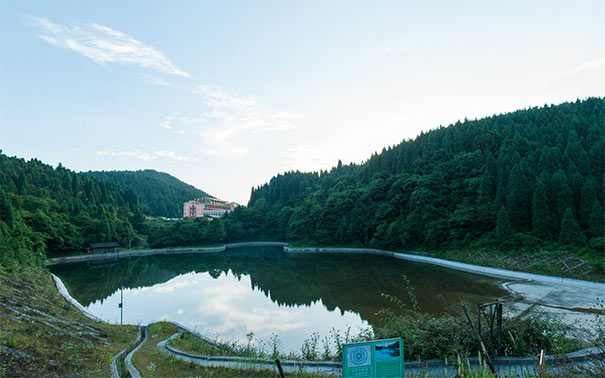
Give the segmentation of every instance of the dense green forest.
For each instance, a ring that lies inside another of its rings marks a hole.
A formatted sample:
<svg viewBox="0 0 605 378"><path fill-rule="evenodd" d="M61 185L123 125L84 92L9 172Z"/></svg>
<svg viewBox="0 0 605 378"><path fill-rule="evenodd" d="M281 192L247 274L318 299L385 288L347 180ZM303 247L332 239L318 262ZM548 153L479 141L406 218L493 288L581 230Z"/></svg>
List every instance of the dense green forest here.
<svg viewBox="0 0 605 378"><path fill-rule="evenodd" d="M467 120L427 132L376 154L362 164L338 165L329 171L304 173L290 172L273 177L270 182L252 190L249 204L218 220L192 219L169 223L145 218L145 210L164 215L180 215L182 201L205 194L165 174L153 171L75 173L61 166L54 168L35 159L28 161L0 154L0 264L41 261L45 251L58 252L81 250L87 242L118 241L122 246L146 244L151 247L210 244L246 240L276 240L329 245L367 246L396 249L425 249L491 247L502 249L523 247L531 249L548 248L603 250L605 246L604 179L605 151L605 98L590 98L583 101L523 110L472 121ZM192 196L182 197L189 190Z"/></svg>
<svg viewBox="0 0 605 378"><path fill-rule="evenodd" d="M140 202L145 212L155 216L174 217L183 217L183 203L195 198L208 197L207 193L181 181L169 174L147 169L149 170L129 171L89 171L87 174L101 181L106 181L118 185L125 190L131 189L137 193L140 199Z"/></svg>
<svg viewBox="0 0 605 378"><path fill-rule="evenodd" d="M142 227L145 219L141 211L137 194L132 190L123 191L118 186L91 178L86 175L68 170L61 165L54 168L35 159L29 161L4 155L0 152L0 265L11 268L20 265L37 265L45 258L45 252L81 251L90 242L117 241L124 246L141 244L141 240L135 229Z"/></svg>
<svg viewBox="0 0 605 378"><path fill-rule="evenodd" d="M546 245L603 248L604 220L605 98L590 98L583 101L523 110L473 121L467 120L430 131L375 154L363 164L339 165L328 172L290 172L273 177L269 183L253 189L247 208L240 208L222 221L230 240L271 239L312 242L323 245L342 244L402 249L481 245L505 247L520 245L538 249Z"/></svg>

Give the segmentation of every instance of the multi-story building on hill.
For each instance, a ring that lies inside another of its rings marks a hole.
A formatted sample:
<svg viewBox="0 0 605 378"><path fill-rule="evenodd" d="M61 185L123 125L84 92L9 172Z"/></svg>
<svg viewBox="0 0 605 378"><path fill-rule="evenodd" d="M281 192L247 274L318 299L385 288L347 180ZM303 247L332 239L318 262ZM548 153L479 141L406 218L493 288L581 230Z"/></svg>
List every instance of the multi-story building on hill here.
<svg viewBox="0 0 605 378"><path fill-rule="evenodd" d="M218 218L222 217L225 214L234 210L237 205L235 202L230 202L208 197L192 200L184 203L183 212L183 218L196 217L205 217L209 219Z"/></svg>

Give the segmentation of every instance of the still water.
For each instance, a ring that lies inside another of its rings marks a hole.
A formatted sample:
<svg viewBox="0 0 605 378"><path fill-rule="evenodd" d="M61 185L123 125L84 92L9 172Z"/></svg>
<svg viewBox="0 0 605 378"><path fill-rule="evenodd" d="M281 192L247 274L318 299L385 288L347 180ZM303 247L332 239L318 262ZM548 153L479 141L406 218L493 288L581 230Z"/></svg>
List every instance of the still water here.
<svg viewBox="0 0 605 378"><path fill-rule="evenodd" d="M108 263L81 263L53 267L51 271L61 278L71 295L93 314L104 320L114 323L120 323L119 299L123 296L123 323L128 324L146 324L163 319L178 322L208 336L228 341L245 341L247 333L253 332L255 341L270 346L272 336L277 335L283 352L299 351L303 342L316 331L322 340L336 329L342 335L349 327L351 334L357 334L363 329L373 325L380 325L379 310L390 306L381 293L395 295L410 306L409 287L413 288L420 311L437 315L442 312L457 312L462 302L481 303L507 296L507 292L499 286L500 280L425 264L415 263L384 256L341 254L287 254L277 247L229 248L225 252L209 254L135 257ZM406 285L402 275L408 278L410 286Z"/></svg>

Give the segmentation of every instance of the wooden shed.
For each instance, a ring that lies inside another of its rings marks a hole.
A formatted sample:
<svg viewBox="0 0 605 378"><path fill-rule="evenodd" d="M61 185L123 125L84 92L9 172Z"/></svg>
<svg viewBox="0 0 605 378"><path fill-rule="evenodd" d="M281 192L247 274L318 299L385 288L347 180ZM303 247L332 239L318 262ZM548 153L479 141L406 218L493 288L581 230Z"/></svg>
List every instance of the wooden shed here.
<svg viewBox="0 0 605 378"><path fill-rule="evenodd" d="M102 243L89 243L87 248L86 249L89 254L115 252L121 246L116 242L106 242Z"/></svg>

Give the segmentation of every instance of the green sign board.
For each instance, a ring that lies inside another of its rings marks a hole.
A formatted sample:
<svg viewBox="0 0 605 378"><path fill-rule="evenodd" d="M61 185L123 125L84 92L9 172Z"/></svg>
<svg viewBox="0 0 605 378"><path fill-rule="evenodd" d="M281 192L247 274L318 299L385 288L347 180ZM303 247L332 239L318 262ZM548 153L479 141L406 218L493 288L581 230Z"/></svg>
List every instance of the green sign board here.
<svg viewBox="0 0 605 378"><path fill-rule="evenodd" d="M367 342L348 344L343 345L342 354L342 373L343 378L400 378L404 377L404 356L403 341L400 337L395 339L377 340Z"/></svg>

